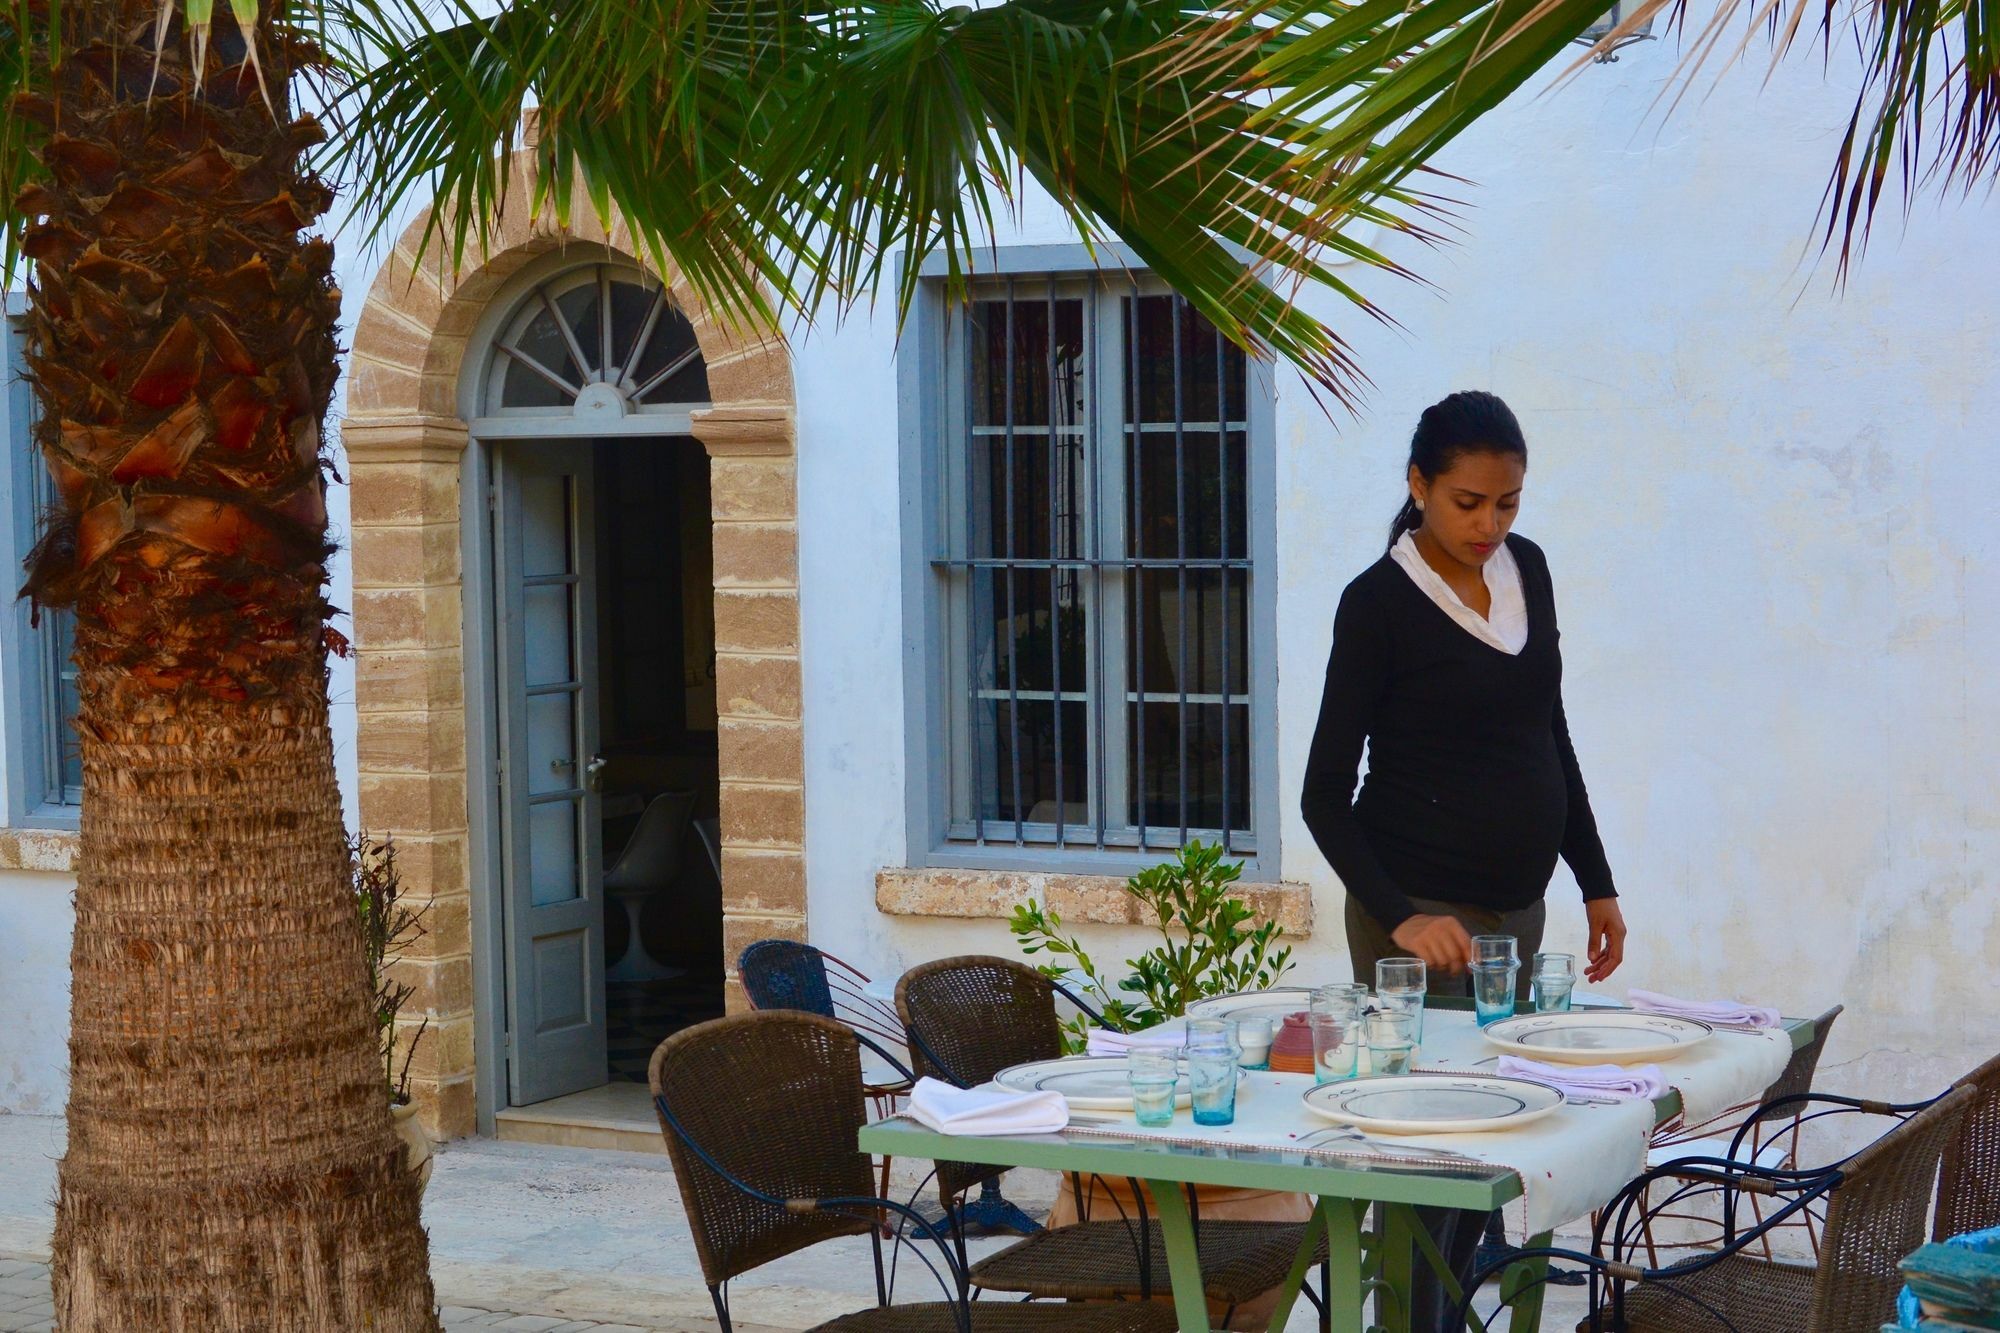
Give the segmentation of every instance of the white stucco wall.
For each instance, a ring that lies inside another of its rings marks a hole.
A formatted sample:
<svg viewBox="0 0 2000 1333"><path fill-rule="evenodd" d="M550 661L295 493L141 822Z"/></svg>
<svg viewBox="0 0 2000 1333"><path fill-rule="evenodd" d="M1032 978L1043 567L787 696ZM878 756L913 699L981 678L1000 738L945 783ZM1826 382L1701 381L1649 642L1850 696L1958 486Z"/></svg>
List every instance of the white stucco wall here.
<svg viewBox="0 0 2000 1333"><path fill-rule="evenodd" d="M67 1041L69 1010L68 956L74 916L72 905L73 879L70 875L30 871L0 871L0 1014L6 1015L5 1029L0 1029L0 1113L51 1114L61 1111L67 1092Z"/></svg>
<svg viewBox="0 0 2000 1333"><path fill-rule="evenodd" d="M1405 328L1393 332L1329 301L1323 309L1353 340L1376 386L1360 418L1326 419L1291 373L1279 376L1278 649L1283 877L1315 884L1319 930L1301 954L1300 979L1344 974L1339 888L1295 813L1337 597L1346 580L1377 556L1398 495L1408 433L1422 407L1458 387L1496 389L1522 416L1533 454L1520 530L1550 552L1565 632L1568 711L1634 934L1624 985L1751 996L1800 1014L1848 1004L1826 1061L1835 1084L1887 1093L1929 1090L2000 1046L1991 998L2000 949L1993 866L2000 863L2000 798L1991 775L2000 695L1990 664L2000 650L2000 554L1983 470L2000 404L2000 330L1982 295L2000 283L1994 204L1920 206L1906 235L1890 220L1843 295L1811 270L1814 211L1849 104L1849 75L1797 60L1760 91L1761 69L1740 71L1662 128L1646 116L1678 56L1653 43L1552 92L1522 94L1452 149L1440 165L1473 178L1462 245L1404 255L1443 292L1366 279ZM873 873L905 856L893 324L883 317L817 328L798 351L809 888L814 941L882 974L953 951L1013 952L1003 923L886 919L869 908ZM1552 946L1582 944L1574 887L1563 870L1553 890ZM1032 211L1010 241L1068 240L1054 213ZM1086 937L1111 957L1143 937L1098 929Z"/></svg>

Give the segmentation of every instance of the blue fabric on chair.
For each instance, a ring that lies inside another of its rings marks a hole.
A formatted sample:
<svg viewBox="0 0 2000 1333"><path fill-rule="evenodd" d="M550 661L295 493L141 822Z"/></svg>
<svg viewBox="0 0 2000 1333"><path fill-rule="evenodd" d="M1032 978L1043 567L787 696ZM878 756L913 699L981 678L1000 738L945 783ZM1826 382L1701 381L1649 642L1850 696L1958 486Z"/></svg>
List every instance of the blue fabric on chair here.
<svg viewBox="0 0 2000 1333"><path fill-rule="evenodd" d="M813 1013L838 1019L823 954L811 945L786 940L772 939L753 943L745 949L739 959L739 973L749 1001L757 1010L786 1009Z"/></svg>

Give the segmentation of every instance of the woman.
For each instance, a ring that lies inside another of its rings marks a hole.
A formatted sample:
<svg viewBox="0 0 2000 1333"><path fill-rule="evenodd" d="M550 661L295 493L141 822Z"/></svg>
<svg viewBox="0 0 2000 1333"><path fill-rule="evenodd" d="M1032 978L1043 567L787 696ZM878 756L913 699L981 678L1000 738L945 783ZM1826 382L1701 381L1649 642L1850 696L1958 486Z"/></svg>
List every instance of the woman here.
<svg viewBox="0 0 2000 1333"><path fill-rule="evenodd" d="M1524 990L1545 926L1544 896L1559 854L1581 885L1589 932L1586 980L1602 982L1622 961L1626 927L1564 717L1555 607L1549 570L1540 548L1510 532L1519 507L1527 461L1526 443L1514 414L1490 392L1455 393L1425 410L1412 439L1407 475L1410 495L1391 528L1389 551L1348 585L1340 601L1319 718L1306 769L1302 805L1305 822L1347 890L1345 921L1355 979L1372 986L1376 961L1393 955L1423 958L1433 993L1464 993L1473 933L1508 934L1518 938ZM1435 1210L1427 1220L1456 1269L1466 1269L1479 1233L1475 1216ZM1354 784L1365 741L1369 768L1357 798ZM1418 1312L1439 1300L1436 1288L1418 1293ZM1412 1328L1429 1327L1445 1316L1435 1309Z"/></svg>

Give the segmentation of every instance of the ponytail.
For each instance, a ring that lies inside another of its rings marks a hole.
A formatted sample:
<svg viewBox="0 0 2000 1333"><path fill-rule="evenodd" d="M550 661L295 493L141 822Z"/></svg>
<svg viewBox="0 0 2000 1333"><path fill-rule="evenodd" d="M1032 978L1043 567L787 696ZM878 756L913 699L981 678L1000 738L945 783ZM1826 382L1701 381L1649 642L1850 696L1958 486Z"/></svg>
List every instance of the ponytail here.
<svg viewBox="0 0 2000 1333"><path fill-rule="evenodd" d="M1462 452L1486 452L1516 455L1526 464L1527 452L1525 438L1515 415L1499 397L1483 390L1459 391L1426 408L1412 437L1408 464L1428 481L1448 470ZM1388 544L1392 549L1404 534L1422 526L1422 510L1407 496L1391 525Z"/></svg>

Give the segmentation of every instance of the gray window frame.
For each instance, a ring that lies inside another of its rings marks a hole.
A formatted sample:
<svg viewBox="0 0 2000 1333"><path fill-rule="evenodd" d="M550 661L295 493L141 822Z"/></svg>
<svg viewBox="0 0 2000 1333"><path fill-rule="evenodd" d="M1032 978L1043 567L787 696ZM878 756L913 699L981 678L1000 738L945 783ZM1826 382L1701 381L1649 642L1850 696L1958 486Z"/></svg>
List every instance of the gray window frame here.
<svg viewBox="0 0 2000 1333"><path fill-rule="evenodd" d="M15 581L1 590L7 604L0 612L0 767L5 786L4 825L16 829L77 829L80 821L80 790L62 783L60 754L62 719L59 704L58 662L46 612L39 628L32 623L32 609L27 599L16 597L20 565L35 540L38 508L47 501L49 482L28 436L33 410L31 390L21 372L26 296L16 290L0 297L0 446L6 450L5 503L0 503L0 559Z"/></svg>
<svg viewBox="0 0 2000 1333"><path fill-rule="evenodd" d="M951 836L954 669L957 635L946 582L932 563L954 521L952 478L960 465L944 451L963 445L956 428L964 386L954 376L964 368L947 346L961 312L947 299L944 258L932 255L919 266L921 282L898 357L901 546L903 574L907 861L912 867L1129 875L1168 856L1163 849L1015 843L1008 823L1003 841L971 841ZM1270 362L1250 358L1246 388L1246 492L1250 563L1248 721L1252 845L1231 851L1251 879L1274 875L1280 862L1277 769L1275 374ZM983 252L980 280L1017 278L1030 296L1039 284L1096 281L1113 291L1126 282L1142 295L1169 290L1123 245L1007 246ZM1122 403L1097 402L1097 416L1122 412ZM1107 439L1101 419L1093 434Z"/></svg>

